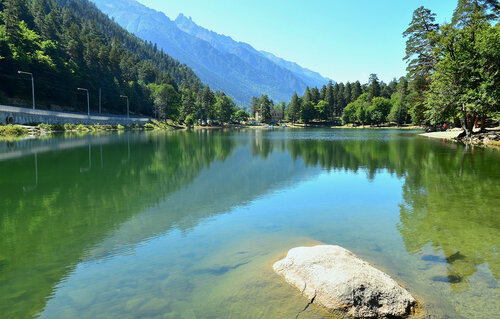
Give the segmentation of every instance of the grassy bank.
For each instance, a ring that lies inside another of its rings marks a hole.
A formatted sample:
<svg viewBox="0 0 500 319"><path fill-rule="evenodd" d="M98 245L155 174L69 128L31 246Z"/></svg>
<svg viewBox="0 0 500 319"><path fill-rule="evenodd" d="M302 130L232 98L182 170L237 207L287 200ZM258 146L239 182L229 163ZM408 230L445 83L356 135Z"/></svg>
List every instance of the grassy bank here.
<svg viewBox="0 0 500 319"><path fill-rule="evenodd" d="M139 125L131 125L127 126L117 125L108 125L94 124L96 125L70 124L40 124L35 126L25 125L0 125L0 138L5 139L9 139L44 136L57 133L72 132L88 133L95 132L116 131L140 129L144 129L144 127Z"/></svg>

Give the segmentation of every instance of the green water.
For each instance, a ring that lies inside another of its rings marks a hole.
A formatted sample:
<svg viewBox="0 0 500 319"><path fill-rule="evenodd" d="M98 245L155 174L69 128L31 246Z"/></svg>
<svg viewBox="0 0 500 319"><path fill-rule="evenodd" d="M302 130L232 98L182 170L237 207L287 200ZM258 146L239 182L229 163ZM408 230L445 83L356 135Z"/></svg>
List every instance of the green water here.
<svg viewBox="0 0 500 319"><path fill-rule="evenodd" d="M386 130L276 130L212 131L162 133L139 133L79 137L71 136L0 144L0 318L294 318L308 302L298 292L273 273L271 265L292 247L320 243L341 245L388 273L422 302L424 308L418 318L492 318L500 314L500 151L476 148L418 137L414 132ZM322 318L327 315L310 306L299 318Z"/></svg>

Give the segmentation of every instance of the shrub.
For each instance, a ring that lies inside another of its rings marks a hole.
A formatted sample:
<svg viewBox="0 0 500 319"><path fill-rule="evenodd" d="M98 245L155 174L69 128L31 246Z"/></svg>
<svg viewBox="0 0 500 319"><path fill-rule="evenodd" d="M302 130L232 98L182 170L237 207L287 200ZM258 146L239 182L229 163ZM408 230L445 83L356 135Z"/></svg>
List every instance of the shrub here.
<svg viewBox="0 0 500 319"><path fill-rule="evenodd" d="M0 128L0 135L5 136L19 136L24 134L27 133L27 129L21 126L17 125L13 125L9 124L10 125L1 125Z"/></svg>

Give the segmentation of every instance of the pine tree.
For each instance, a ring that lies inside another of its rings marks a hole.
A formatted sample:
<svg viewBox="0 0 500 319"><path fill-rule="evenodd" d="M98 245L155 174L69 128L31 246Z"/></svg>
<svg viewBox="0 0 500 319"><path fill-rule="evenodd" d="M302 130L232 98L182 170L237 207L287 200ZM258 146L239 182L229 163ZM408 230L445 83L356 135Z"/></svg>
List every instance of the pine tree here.
<svg viewBox="0 0 500 319"><path fill-rule="evenodd" d="M417 77L421 77L427 79L430 75L436 64L436 59L433 53L433 49L436 42L436 36L439 29L439 25L435 23L435 14L422 6L413 12L412 20L408 28L404 31L403 36L408 38L406 42L406 55L404 58L408 64L407 70L409 74L410 79L414 79Z"/></svg>
<svg viewBox="0 0 500 319"><path fill-rule="evenodd" d="M322 100L326 101L326 97L327 89L326 85L323 85L320 91L320 100Z"/></svg>
<svg viewBox="0 0 500 319"><path fill-rule="evenodd" d="M356 81L356 82L352 84L351 91L351 102L353 102L357 100L359 96L363 93L361 85L359 81Z"/></svg>
<svg viewBox="0 0 500 319"><path fill-rule="evenodd" d="M353 101L351 99L352 90L352 86L350 82L348 82L345 84L344 95L344 100L345 106Z"/></svg>
<svg viewBox="0 0 500 319"><path fill-rule="evenodd" d="M298 96L296 92L294 92L290 103L287 108L287 116L288 120L292 122L292 124L295 124L299 117L300 107L300 101Z"/></svg>
<svg viewBox="0 0 500 319"><path fill-rule="evenodd" d="M370 74L369 80L368 83L369 83L368 92L370 94L370 98L380 97L381 95L381 90L380 83L376 74Z"/></svg>
<svg viewBox="0 0 500 319"><path fill-rule="evenodd" d="M325 100L328 104L328 110L329 110L328 114L329 118L333 120L335 104L335 100L334 87L332 81L329 81L328 85L327 86L325 97Z"/></svg>

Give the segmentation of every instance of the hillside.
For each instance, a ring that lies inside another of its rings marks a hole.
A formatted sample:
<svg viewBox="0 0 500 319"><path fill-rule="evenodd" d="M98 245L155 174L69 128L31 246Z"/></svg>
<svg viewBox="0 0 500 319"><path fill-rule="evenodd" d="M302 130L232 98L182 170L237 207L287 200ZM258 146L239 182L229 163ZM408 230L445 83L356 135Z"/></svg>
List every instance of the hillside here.
<svg viewBox="0 0 500 319"><path fill-rule="evenodd" d="M197 25L192 20L180 15L174 22L164 14L148 8L133 0L94 0L97 6L130 32L148 41L155 43L166 52L192 68L200 78L213 89L223 91L235 99L238 103L248 105L251 97L267 94L276 101L288 100L294 91L303 92L307 85L312 86L318 85L317 80L309 79L305 75L300 76L288 69L275 63L246 43L237 42L230 38L205 29Z"/></svg>
<svg viewBox="0 0 500 319"><path fill-rule="evenodd" d="M122 113L124 109L124 100L119 98L121 94L130 97L131 113L153 114L155 94L155 90L162 86L167 90L170 86L174 92L184 88L200 88L202 83L192 70L158 49L155 45L144 41L129 33L105 15L93 4L86 0L5 0L0 3L0 9L3 13L0 22L0 103L27 105L26 101L31 101L31 82L28 77L18 74L18 70L32 72L35 77L35 88L38 108L77 111L86 111L85 96L76 88L80 87L89 89L91 112L97 112L98 104L98 90L102 88L102 106L104 112L115 113Z"/></svg>

